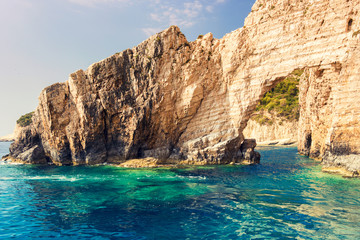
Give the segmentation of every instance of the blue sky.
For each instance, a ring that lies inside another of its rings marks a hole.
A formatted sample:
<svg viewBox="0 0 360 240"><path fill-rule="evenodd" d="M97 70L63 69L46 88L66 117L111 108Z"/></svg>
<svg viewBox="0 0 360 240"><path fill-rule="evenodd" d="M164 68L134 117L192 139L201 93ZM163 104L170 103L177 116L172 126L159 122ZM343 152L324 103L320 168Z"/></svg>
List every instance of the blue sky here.
<svg viewBox="0 0 360 240"><path fill-rule="evenodd" d="M137 45L151 35L173 25L179 26L189 41L195 40L198 35L212 32L216 38L220 38L227 33L243 26L244 20L256 0L128 0L0 0L0 95L0 136L12 133L16 121L21 115L32 111L36 108L41 90L47 86L57 82L65 82L68 78L69 74L79 69L85 69L91 64L107 57L115 53Z"/></svg>

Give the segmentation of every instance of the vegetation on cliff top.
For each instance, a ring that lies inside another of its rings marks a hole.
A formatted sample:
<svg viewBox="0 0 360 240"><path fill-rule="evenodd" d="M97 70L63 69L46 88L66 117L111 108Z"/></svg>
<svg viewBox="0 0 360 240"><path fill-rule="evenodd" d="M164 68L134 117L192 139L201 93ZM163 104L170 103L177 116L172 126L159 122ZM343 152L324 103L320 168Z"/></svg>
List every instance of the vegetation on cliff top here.
<svg viewBox="0 0 360 240"><path fill-rule="evenodd" d="M299 96L298 98L299 90L298 88L300 77L303 73L303 70L295 70L294 72L278 84L268 92L263 97L260 101L252 118L252 119L256 121L262 125L266 124L271 125L273 124L273 118L276 117L282 120L293 121L297 121L299 118Z"/></svg>
<svg viewBox="0 0 360 240"><path fill-rule="evenodd" d="M24 115L23 115L17 120L17 124L18 124L22 127L24 127L29 126L32 122L32 117L34 113L35 112L32 112L28 113Z"/></svg>

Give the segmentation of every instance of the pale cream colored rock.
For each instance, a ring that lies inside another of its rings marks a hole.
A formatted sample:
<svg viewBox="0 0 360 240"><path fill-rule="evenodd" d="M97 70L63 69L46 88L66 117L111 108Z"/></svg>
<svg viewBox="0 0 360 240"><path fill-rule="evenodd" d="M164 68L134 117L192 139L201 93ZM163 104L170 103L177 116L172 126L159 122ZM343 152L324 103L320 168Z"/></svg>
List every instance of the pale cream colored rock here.
<svg viewBox="0 0 360 240"><path fill-rule="evenodd" d="M264 94L296 69L305 69L307 75L300 82L300 97L301 113L299 123L299 152L325 158L329 154L359 154L360 148L359 135L360 102L359 37L355 32L360 29L359 1L329 0L257 0L245 22L245 26L226 35L221 39L214 39L210 33L190 44L177 27L172 27L151 37L136 47L124 51L92 65L85 71L80 70L72 74L67 82L53 85L43 90L39 98L40 102L34 116L32 129L35 139L39 139L46 159L56 164L94 164L106 162L120 163L128 159L141 157L170 158L193 163L200 162L210 164L235 162L243 157L240 150L244 137L242 133L258 101ZM21 154L21 146L32 147L31 141L22 138L15 141L11 155L16 158Z"/></svg>
<svg viewBox="0 0 360 240"><path fill-rule="evenodd" d="M298 128L298 121L292 121L276 120L270 124L260 124L254 120L250 119L248 122L246 127L243 132L245 138L253 138L257 140L258 145L288 145L297 142Z"/></svg>

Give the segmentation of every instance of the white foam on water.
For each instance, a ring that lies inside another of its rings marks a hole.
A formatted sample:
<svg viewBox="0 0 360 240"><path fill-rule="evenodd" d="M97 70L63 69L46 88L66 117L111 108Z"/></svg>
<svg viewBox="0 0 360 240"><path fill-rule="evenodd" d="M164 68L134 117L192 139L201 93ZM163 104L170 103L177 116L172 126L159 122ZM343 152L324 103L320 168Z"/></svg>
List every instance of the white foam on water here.
<svg viewBox="0 0 360 240"><path fill-rule="evenodd" d="M181 178L190 179L204 180L208 179L204 176L178 176Z"/></svg>
<svg viewBox="0 0 360 240"><path fill-rule="evenodd" d="M36 176L28 177L30 176L14 177L0 177L0 180L46 180L63 181L73 182L85 179L83 178L75 177L71 177L56 175L52 175L54 176Z"/></svg>
<svg viewBox="0 0 360 240"><path fill-rule="evenodd" d="M0 161L0 165L25 165L23 163L13 162L10 160L6 161Z"/></svg>

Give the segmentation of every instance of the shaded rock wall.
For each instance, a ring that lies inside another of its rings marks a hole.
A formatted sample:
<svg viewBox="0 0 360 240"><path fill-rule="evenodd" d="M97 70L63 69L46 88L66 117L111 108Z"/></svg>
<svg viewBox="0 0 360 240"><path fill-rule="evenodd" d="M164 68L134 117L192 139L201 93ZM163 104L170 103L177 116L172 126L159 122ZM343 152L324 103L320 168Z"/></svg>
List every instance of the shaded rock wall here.
<svg viewBox="0 0 360 240"><path fill-rule="evenodd" d="M68 81L51 86L43 90L33 121L32 131L41 140L39 146L50 161L59 164L93 164L107 162L121 162L130 158L148 157L178 159L208 163L223 163L240 159L244 156L241 146L244 139L242 132L262 95L296 69L305 69L309 75L300 84L300 99L301 109L299 137L299 149L301 153L328 159L334 155L358 154L360 148L359 137L359 72L358 67L359 37L355 33L360 27L359 11L360 5L358 1L331 0L257 0L245 22L245 26L226 35L221 39L214 39L211 34L189 43L177 27L172 27L150 38L132 49L125 50L91 66L85 71L81 70L71 75ZM18 138L11 149L19 149L24 139ZM10 151L13 158L20 158L20 151Z"/></svg>

